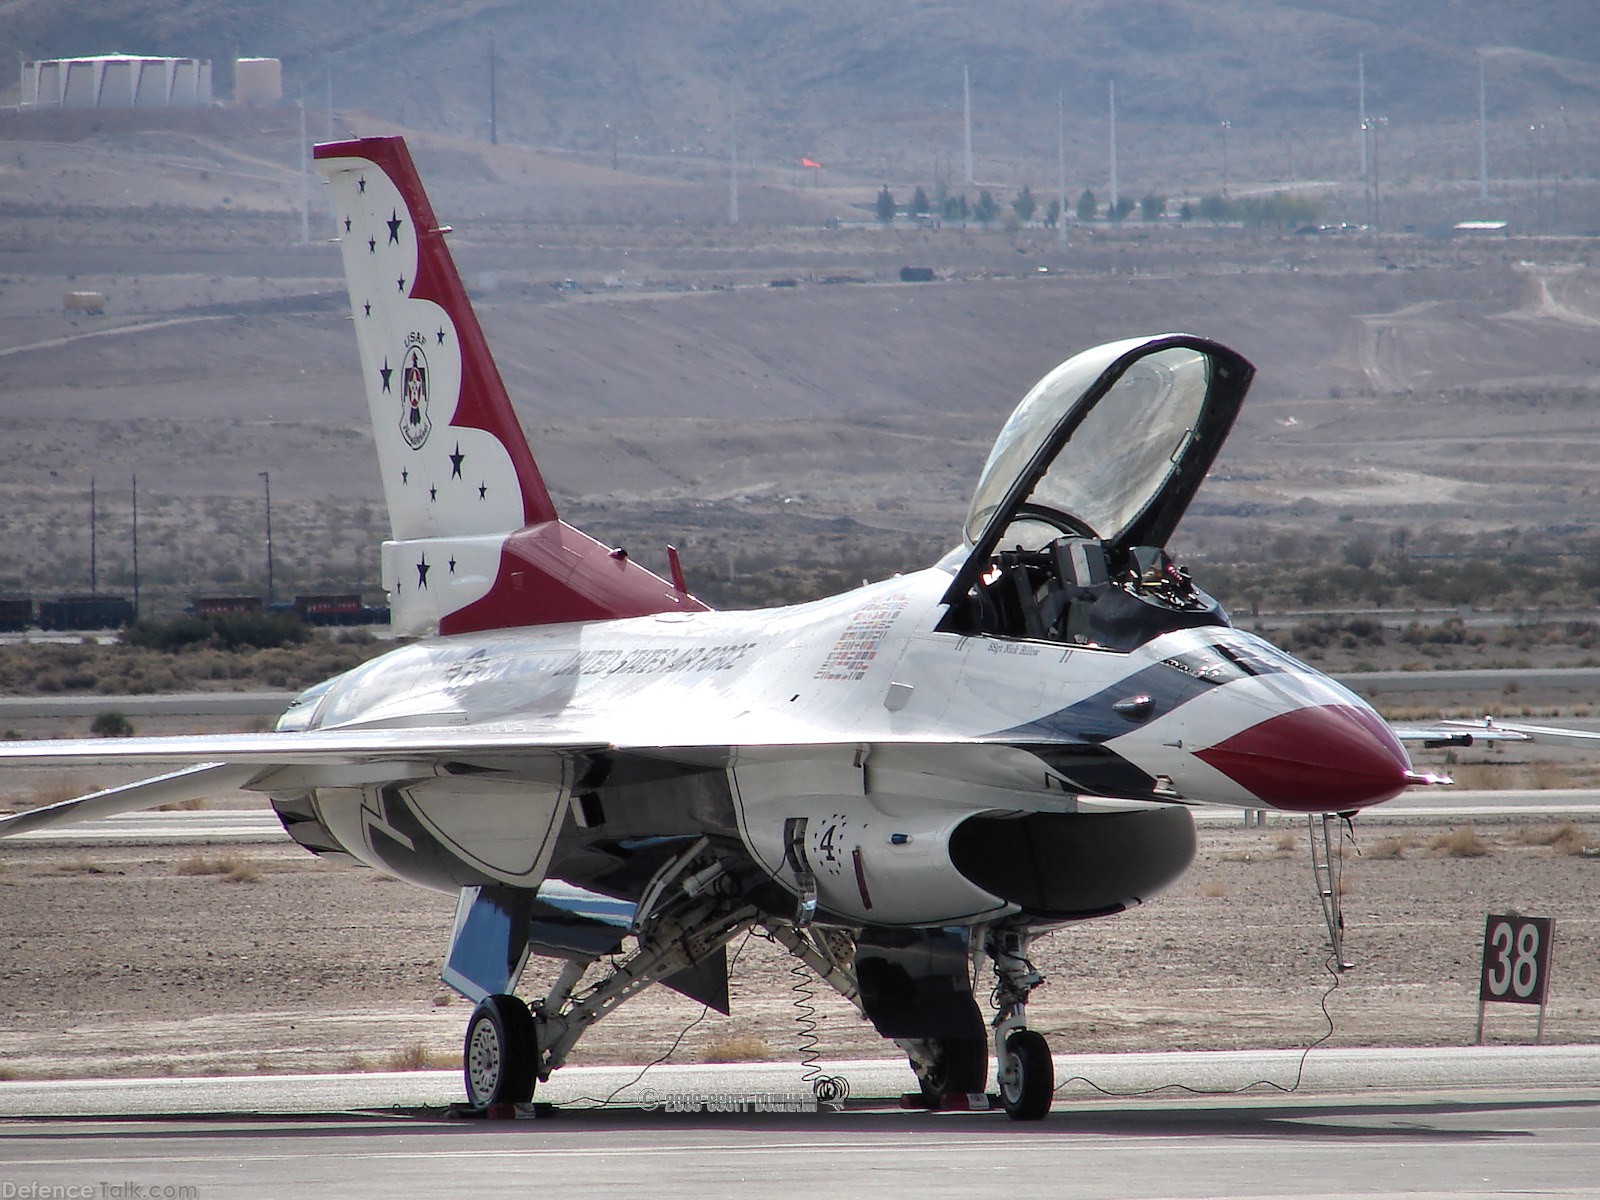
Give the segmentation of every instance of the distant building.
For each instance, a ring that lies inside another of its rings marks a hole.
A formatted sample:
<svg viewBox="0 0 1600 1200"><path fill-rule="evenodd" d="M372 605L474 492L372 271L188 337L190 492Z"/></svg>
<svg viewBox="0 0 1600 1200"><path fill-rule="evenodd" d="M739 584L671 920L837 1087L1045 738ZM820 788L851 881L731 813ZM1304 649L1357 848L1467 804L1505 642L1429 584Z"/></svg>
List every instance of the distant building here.
<svg viewBox="0 0 1600 1200"><path fill-rule="evenodd" d="M249 106L269 106L279 104L283 98L282 73L281 61L276 58L237 58L234 64L234 104Z"/></svg>
<svg viewBox="0 0 1600 1200"><path fill-rule="evenodd" d="M212 70L210 60L115 54L89 57L30 61L22 64L21 107L26 108L148 108L209 106L212 102Z"/></svg>

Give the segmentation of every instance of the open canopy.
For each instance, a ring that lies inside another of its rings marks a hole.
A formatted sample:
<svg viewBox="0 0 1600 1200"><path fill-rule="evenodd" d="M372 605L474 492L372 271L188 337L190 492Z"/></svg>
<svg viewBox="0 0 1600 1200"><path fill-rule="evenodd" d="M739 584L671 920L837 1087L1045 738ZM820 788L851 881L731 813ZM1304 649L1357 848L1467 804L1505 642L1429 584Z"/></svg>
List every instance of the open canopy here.
<svg viewBox="0 0 1600 1200"><path fill-rule="evenodd" d="M1076 355L1047 374L1020 403L999 434L975 490L963 532L972 553L951 589L951 597L964 595L998 548L1037 549L1064 535L1098 539L1113 558L1135 546L1164 546L1187 508L1227 436L1253 377L1253 367L1236 352L1206 339L1176 333L1104 344Z"/></svg>

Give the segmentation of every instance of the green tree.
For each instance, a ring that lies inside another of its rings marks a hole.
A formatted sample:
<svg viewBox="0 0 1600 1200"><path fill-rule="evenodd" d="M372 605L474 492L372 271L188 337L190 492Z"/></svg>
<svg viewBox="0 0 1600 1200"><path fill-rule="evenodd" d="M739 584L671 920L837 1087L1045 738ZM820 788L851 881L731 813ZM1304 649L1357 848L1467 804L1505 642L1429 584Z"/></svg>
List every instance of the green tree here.
<svg viewBox="0 0 1600 1200"><path fill-rule="evenodd" d="M1185 200L1180 206L1179 213L1179 220L1186 223L1193 220L1195 215L1193 205Z"/></svg>
<svg viewBox="0 0 1600 1200"><path fill-rule="evenodd" d="M1203 197L1200 201L1197 212L1200 217L1210 221L1216 225L1233 217L1233 207L1230 201L1218 194L1214 193Z"/></svg>
<svg viewBox="0 0 1600 1200"><path fill-rule="evenodd" d="M1167 197L1148 192L1139 202L1141 220L1148 222L1154 222L1160 220L1165 213Z"/></svg>
<svg viewBox="0 0 1600 1200"><path fill-rule="evenodd" d="M1320 204L1313 198L1282 193L1277 193L1266 197L1247 197L1234 202L1234 215L1245 224L1263 227L1273 226L1288 227L1315 223L1321 218Z"/></svg>
<svg viewBox="0 0 1600 1200"><path fill-rule="evenodd" d="M1075 211L1078 221L1086 223L1094 220L1098 211L1098 204L1091 190L1085 188L1076 202Z"/></svg>
<svg viewBox="0 0 1600 1200"><path fill-rule="evenodd" d="M1037 209L1037 203L1028 185L1024 185L1012 203L1011 207L1021 222L1026 223L1032 219Z"/></svg>
<svg viewBox="0 0 1600 1200"><path fill-rule="evenodd" d="M1061 203L1059 199L1053 199L1046 205L1044 220L1045 227L1054 229L1059 221L1061 212Z"/></svg>
<svg viewBox="0 0 1600 1200"><path fill-rule="evenodd" d="M887 223L892 222L896 214L897 208L896 203L888 187L884 185L881 189L876 200L876 217L881 222Z"/></svg>
<svg viewBox="0 0 1600 1200"><path fill-rule="evenodd" d="M972 217L981 223L988 224L998 219L1000 208L987 189L980 191L979 199L973 209Z"/></svg>
<svg viewBox="0 0 1600 1200"><path fill-rule="evenodd" d="M969 213L968 202L964 194L946 196L942 210L942 214L946 220L958 220L965 222Z"/></svg>
<svg viewBox="0 0 1600 1200"><path fill-rule="evenodd" d="M1117 222L1124 221L1131 213L1135 206L1134 201L1126 196L1120 196L1108 212L1108 218Z"/></svg>
<svg viewBox="0 0 1600 1200"><path fill-rule="evenodd" d="M921 216L929 214L931 210L929 199L923 188L919 185L915 189L910 205L910 210L913 215Z"/></svg>

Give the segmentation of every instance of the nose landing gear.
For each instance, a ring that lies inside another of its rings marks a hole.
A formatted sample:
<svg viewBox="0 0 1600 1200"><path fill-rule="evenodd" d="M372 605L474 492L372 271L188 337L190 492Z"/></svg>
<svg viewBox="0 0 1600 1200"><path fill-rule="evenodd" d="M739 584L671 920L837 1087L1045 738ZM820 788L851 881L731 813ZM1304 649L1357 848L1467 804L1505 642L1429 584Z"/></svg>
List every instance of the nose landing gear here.
<svg viewBox="0 0 1600 1200"><path fill-rule="evenodd" d="M1031 991L1045 981L1026 956L1031 937L1023 930L989 929L983 945L995 968L996 984L993 997L997 1010L993 1023L998 1085L1003 1108L1013 1120L1040 1120L1049 1112L1054 1094L1054 1064L1046 1040L1041 1034L1026 1028L1026 1004Z"/></svg>

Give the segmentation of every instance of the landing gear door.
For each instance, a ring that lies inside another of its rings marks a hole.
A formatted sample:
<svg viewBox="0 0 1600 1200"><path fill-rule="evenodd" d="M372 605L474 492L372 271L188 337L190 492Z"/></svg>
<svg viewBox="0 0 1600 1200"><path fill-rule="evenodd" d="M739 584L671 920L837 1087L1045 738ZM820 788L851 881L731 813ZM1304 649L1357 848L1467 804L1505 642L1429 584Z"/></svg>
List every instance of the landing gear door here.
<svg viewBox="0 0 1600 1200"><path fill-rule="evenodd" d="M1109 343L1076 355L1045 376L1016 408L997 438L973 496L963 533L970 551L944 599L952 605L969 594L1000 549L1040 550L1063 538L1098 541L1107 557L1118 562L1135 547L1164 547L1226 440L1255 371L1245 358L1216 342L1187 335L1164 335Z"/></svg>

